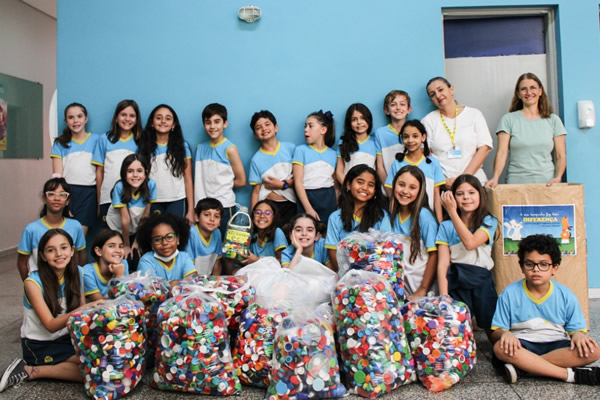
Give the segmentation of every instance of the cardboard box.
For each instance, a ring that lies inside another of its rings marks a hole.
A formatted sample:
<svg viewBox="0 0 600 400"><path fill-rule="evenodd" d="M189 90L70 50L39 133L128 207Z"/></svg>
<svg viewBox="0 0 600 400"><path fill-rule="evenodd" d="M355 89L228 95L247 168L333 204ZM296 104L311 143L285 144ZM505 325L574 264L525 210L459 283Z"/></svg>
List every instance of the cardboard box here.
<svg viewBox="0 0 600 400"><path fill-rule="evenodd" d="M492 271L498 294L509 284L523 278L516 253L519 240L529 235L537 233L549 234L556 238L562 253L561 265L553 280L566 286L574 292L578 299L589 327L587 260L587 252L584 211L584 189L582 184L563 183L548 187L544 184L511 184L499 185L493 189L487 189L490 212L498 218L498 235L491 252L496 265Z"/></svg>

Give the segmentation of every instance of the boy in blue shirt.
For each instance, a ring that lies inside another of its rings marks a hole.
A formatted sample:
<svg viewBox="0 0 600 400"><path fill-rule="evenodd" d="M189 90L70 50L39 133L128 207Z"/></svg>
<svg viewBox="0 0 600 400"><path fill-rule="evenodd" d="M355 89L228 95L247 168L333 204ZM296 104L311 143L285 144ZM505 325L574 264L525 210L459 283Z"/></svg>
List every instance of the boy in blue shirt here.
<svg viewBox="0 0 600 400"><path fill-rule="evenodd" d="M600 385L600 367L584 367L600 359L600 351L596 342L587 335L586 322L576 297L568 288L551 280L560 266L561 254L555 239L548 235L531 235L520 241L518 251L519 263L525 278L506 287L499 298L492 323L492 340L496 342L493 347L493 363L497 365L499 360L503 363L505 380L509 383L515 383L522 371L536 375L558 379L568 382L595 385Z"/></svg>
<svg viewBox="0 0 600 400"><path fill-rule="evenodd" d="M222 205L220 232L224 236L229 220L237 210L234 189L246 186L246 174L236 145L224 136L224 129L228 126L227 109L222 105L215 102L206 106L201 114L205 131L210 140L197 146L195 161L195 179L194 186L196 203L205 198L213 198L218 200Z"/></svg>
<svg viewBox="0 0 600 400"><path fill-rule="evenodd" d="M190 237L185 250L192 257L197 272L201 275L221 275L221 269L220 257L222 244L221 233L219 229L221 218L224 209L219 200L212 198L206 198L199 201L196 206L195 212L198 222L190 228Z"/></svg>
<svg viewBox="0 0 600 400"><path fill-rule="evenodd" d="M278 141L276 135L278 131L278 127L275 117L270 111L263 110L253 114L250 124L255 136L261 143L261 147L254 155L251 160L249 176L249 181L253 188L251 196L251 208L252 210L258 201L266 199L272 200L276 204L279 214L279 229L296 215L296 198L294 190L294 180L292 172L292 164L295 147L293 143Z"/></svg>

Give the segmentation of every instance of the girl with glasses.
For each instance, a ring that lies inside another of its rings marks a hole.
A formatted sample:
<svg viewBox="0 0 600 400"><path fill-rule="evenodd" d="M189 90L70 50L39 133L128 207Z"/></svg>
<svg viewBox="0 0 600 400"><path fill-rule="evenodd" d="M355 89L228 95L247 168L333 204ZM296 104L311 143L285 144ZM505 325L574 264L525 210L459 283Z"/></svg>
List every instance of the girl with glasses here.
<svg viewBox="0 0 600 400"><path fill-rule="evenodd" d="M166 279L173 285L178 281L196 272L193 260L184 250L189 238L190 230L186 220L182 218L169 213L154 214L147 220L142 223L138 230L137 239L140 248L144 254L139 261L138 268L143 274L150 270L151 275Z"/></svg>
<svg viewBox="0 0 600 400"><path fill-rule="evenodd" d="M278 227L279 219L277 208L273 201L265 199L257 202L252 211L252 219L253 223L251 244L250 245L250 253L246 259L240 264L245 265L255 262L261 257L276 257L279 262L281 262L281 253L288 245L284 232Z"/></svg>
<svg viewBox="0 0 600 400"><path fill-rule="evenodd" d="M84 265L87 261L87 256L85 252L86 244L84 232L81 224L77 220L70 218L69 204L71 200L71 189L65 179L61 177L59 178L52 178L45 183L42 192L42 197L43 207L41 211L39 219L27 225L23 232L17 249L18 253L17 266L22 280L25 280L30 273L37 270L38 250L38 245L42 236L50 229L57 228L65 230L73 239L76 249L76 253L74 257L76 265Z"/></svg>

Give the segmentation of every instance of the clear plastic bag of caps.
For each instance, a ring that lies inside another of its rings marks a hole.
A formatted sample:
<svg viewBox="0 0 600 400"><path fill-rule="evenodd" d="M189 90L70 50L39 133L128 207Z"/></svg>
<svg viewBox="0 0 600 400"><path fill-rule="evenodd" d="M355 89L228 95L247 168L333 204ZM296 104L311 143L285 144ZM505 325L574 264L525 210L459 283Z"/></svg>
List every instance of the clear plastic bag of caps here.
<svg viewBox="0 0 600 400"><path fill-rule="evenodd" d="M141 380L145 368L146 354L145 323L145 310L143 304L129 296L122 296L112 300L106 300L103 304L90 308L74 312L70 316L67 323L73 345L79 358L86 392L91 398L107 400L120 398L130 392Z"/></svg>
<svg viewBox="0 0 600 400"><path fill-rule="evenodd" d="M250 285L246 277L237 275L233 276L210 276L193 274L178 282L171 290L173 296L186 293L191 291L200 290L220 301L227 319L230 332L237 332L242 311L247 307L250 301L254 296L255 291Z"/></svg>
<svg viewBox="0 0 600 400"><path fill-rule="evenodd" d="M416 379L414 364L403 328L403 322L395 292L385 278L372 272L356 270L350 270L339 281L332 297L334 314L344 372L347 377L346 385L354 392L362 397L373 398L380 396Z"/></svg>
<svg viewBox="0 0 600 400"><path fill-rule="evenodd" d="M156 353L155 365L150 385L158 389L179 391L200 394L225 396L239 394L241 390L240 381L234 373L226 319L220 301L200 291L192 291L169 298L158 308L158 318L160 329L159 341Z"/></svg>
<svg viewBox="0 0 600 400"><path fill-rule="evenodd" d="M234 368L242 383L259 387L267 387L269 383L269 374L272 362L274 336L277 328L284 318L288 316L290 309L281 304L271 308L264 305L255 298L242 313L239 330L233 351Z"/></svg>
<svg viewBox="0 0 600 400"><path fill-rule="evenodd" d="M331 307L326 303L314 309L307 309L297 310L283 319L276 332L274 346L274 351L270 376L270 382L267 392L266 399L270 400L287 399L302 399L337 398L346 395L346 389L341 382L334 338L334 332L331 322Z"/></svg>
<svg viewBox="0 0 600 400"><path fill-rule="evenodd" d="M157 341L157 314L158 308L163 301L170 297L170 284L164 279L159 277L148 275L143 275L140 270L129 275L118 278L111 279L108 284L107 294L109 298L115 298L124 295L130 295L144 304L146 313L146 324L147 340L148 358L151 366L152 360Z"/></svg>
<svg viewBox="0 0 600 400"><path fill-rule="evenodd" d="M463 303L455 300L448 296L420 297L407 302L402 309L406 334L410 345L420 381L432 392L438 392L449 388L458 382L472 369L476 362L476 343L473 336L470 313L468 307Z"/></svg>
<svg viewBox="0 0 600 400"><path fill-rule="evenodd" d="M338 243L337 248L338 274L341 278L348 270L362 270L374 272L385 277L391 285L399 300L403 302L405 297L404 278L404 266L403 262L404 256L402 241L402 236L395 233L386 232L369 229L369 232L354 232Z"/></svg>
<svg viewBox="0 0 600 400"><path fill-rule="evenodd" d="M247 207L241 206L239 210L231 218L228 225L221 252L224 257L240 261L244 259L243 256L249 255L249 248L251 239L252 223Z"/></svg>

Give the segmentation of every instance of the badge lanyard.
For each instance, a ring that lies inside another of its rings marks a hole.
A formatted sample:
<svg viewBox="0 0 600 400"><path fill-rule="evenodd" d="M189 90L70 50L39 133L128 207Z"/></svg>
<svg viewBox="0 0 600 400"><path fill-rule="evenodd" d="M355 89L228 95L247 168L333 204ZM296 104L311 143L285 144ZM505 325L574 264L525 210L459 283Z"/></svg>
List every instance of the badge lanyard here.
<svg viewBox="0 0 600 400"><path fill-rule="evenodd" d="M450 130L446 123L441 111L440 112L440 117L443 125L448 133L449 134L452 145L452 149L455 150L456 148L455 143L456 123L458 112L458 106L457 104L455 111L454 124L453 129L451 132Z"/></svg>

